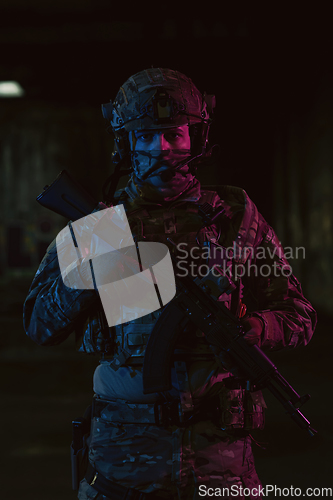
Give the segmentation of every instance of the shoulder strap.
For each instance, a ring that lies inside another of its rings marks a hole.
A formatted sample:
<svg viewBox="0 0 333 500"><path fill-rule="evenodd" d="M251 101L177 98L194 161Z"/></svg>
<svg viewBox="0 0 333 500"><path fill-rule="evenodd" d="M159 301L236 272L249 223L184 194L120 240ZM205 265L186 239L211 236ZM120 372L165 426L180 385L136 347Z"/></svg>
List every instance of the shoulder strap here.
<svg viewBox="0 0 333 500"><path fill-rule="evenodd" d="M215 186L216 191L226 211L226 216L232 219L234 217L238 214L239 219L235 228L237 232L234 243L235 245L235 261L244 263L247 259L255 242L258 232L259 222L261 222L260 227L262 227L262 217L259 213L256 206L243 189L238 187L225 185Z"/></svg>

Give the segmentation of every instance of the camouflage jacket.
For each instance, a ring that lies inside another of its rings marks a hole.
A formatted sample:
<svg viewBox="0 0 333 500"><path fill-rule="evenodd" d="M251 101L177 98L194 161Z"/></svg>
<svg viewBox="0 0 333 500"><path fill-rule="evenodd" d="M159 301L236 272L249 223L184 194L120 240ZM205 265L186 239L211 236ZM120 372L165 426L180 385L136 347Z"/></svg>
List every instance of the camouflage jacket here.
<svg viewBox="0 0 333 500"><path fill-rule="evenodd" d="M200 197L197 201L178 200L167 207L134 199L125 191L121 191L119 202L124 204L133 234L148 241L160 241L168 245L171 251L176 251L166 238L170 238L179 250L176 256L179 260L179 273L188 271L191 263L196 265L196 270L208 260L200 257L201 247L216 248L217 243L227 250L224 265L237 267L239 276L243 274L241 288L237 292L247 307L247 314L260 317L264 325L262 347L267 350L298 346L309 342L316 324L316 314L309 301L304 298L300 284L290 270L281 246L272 228L268 225L244 190L229 186L219 186L219 192L201 190ZM79 351L89 353L106 352L112 355L119 353L126 339L128 351L140 356L157 315L152 314L133 322L116 327L116 332L108 328L103 318L104 314L99 298L94 290L76 290L68 288L63 284L58 263L55 241L53 241L41 263L33 281L24 305L24 327L28 336L40 345L55 345L61 343L75 330ZM198 207L206 202L215 207L220 206L224 208L224 216L220 226L203 227L202 217L198 216ZM230 297L226 297L226 306L232 307ZM238 302L237 297L234 308L236 313ZM133 323L137 323L137 327L133 328Z"/></svg>
<svg viewBox="0 0 333 500"><path fill-rule="evenodd" d="M298 346L309 342L316 324L316 314L310 303L303 296L300 284L292 274L275 233L258 212L257 208L242 189L223 185L218 192L199 189L197 198L185 198L164 206L139 200L128 189L119 193L119 203L124 204L133 235L139 240L158 241L167 244L177 260L176 274L190 273L193 277L215 262L231 271L235 285L233 293L221 295L220 300L237 315L240 311L240 304L247 304L247 316L253 315L260 318L264 327L261 347L266 350ZM60 344L75 330L78 350L89 354L103 353L103 358L94 375L94 390L101 397L138 403L160 402L161 394L143 395L142 364L147 341L161 310L112 328L108 327L98 294L93 290L77 290L66 287L61 278L55 242L50 245L37 272L24 305L24 326L27 334L37 343L45 346ZM222 408L221 425L225 428L262 428L264 402L260 391L251 392L251 402L248 413L244 389L229 386L231 368L221 364L199 330L192 324L179 334L175 353L185 362L181 371L179 361L172 368L172 389L162 396L168 400L179 399L180 391L186 395L187 400L199 405L208 398L218 397ZM198 209L204 205L224 210L218 224L205 225ZM225 251L213 253L213 249Z"/></svg>

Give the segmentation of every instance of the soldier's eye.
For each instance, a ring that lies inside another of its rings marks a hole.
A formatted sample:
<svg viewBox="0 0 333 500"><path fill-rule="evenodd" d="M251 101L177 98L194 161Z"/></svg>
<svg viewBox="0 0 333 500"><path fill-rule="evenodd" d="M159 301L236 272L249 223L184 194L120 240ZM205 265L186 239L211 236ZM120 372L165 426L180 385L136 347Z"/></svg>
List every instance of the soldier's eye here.
<svg viewBox="0 0 333 500"><path fill-rule="evenodd" d="M137 137L137 139L143 142L151 142L153 139L153 134L145 133L147 134L142 134Z"/></svg>
<svg viewBox="0 0 333 500"><path fill-rule="evenodd" d="M178 133L176 132L172 132L165 135L165 136L168 141L174 141L181 137L182 136Z"/></svg>

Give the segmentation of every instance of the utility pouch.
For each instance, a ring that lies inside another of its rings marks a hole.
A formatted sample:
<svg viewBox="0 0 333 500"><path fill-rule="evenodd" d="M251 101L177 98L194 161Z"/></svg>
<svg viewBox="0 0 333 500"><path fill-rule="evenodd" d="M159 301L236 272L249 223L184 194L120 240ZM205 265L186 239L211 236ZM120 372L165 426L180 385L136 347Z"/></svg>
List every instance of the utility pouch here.
<svg viewBox="0 0 333 500"><path fill-rule="evenodd" d="M226 387L220 392L221 426L226 429L242 429L248 431L255 429L262 429L264 426L264 412L266 405L262 395L261 391L252 391L240 387L231 389Z"/></svg>
<svg viewBox="0 0 333 500"><path fill-rule="evenodd" d="M80 417L72 421L72 432L71 455L72 481L72 490L78 490L80 482L83 478L88 465L88 447L87 440L90 434L91 416L91 406L89 406L85 413L85 417Z"/></svg>

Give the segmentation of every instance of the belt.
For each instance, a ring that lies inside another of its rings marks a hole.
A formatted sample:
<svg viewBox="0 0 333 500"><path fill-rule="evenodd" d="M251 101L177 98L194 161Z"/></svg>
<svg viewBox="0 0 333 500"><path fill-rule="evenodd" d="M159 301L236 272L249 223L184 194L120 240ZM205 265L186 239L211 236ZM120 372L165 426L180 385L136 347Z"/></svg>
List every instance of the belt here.
<svg viewBox="0 0 333 500"><path fill-rule="evenodd" d="M198 421L210 419L218 421L221 415L218 398L214 398L200 407L190 411L183 412L180 401L176 400L168 402L149 404L134 404L123 401L110 401L95 397L93 405L93 416L114 422L135 423L146 423L166 427L172 425L183 427Z"/></svg>
<svg viewBox="0 0 333 500"><path fill-rule="evenodd" d="M113 500L159 500L167 498L166 496L162 496L158 492L146 493L140 491L132 488L128 488L108 479L99 472L89 463L85 476L86 481L98 492Z"/></svg>

